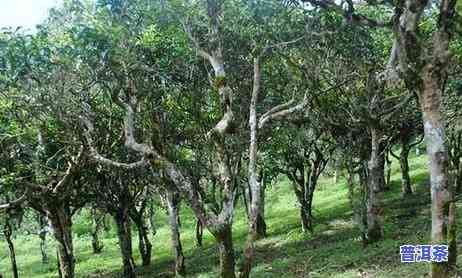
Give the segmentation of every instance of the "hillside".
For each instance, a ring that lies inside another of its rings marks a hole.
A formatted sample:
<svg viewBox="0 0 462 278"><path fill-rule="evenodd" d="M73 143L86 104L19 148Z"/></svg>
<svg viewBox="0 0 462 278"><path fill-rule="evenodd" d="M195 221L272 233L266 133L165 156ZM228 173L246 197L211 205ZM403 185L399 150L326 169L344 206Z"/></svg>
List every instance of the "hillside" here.
<svg viewBox="0 0 462 278"><path fill-rule="evenodd" d="M258 278L281 277L381 277L385 278L398 277L425 277L429 267L424 263L404 264L400 262L399 244L421 244L429 242L430 219L428 175L426 171L426 160L425 156L411 158L411 175L416 193L414 197L403 200L400 195L400 174L397 163L393 162L392 189L385 194L385 239L377 244L363 248L358 233L351 220L351 211L348 204L346 185L344 179L338 184L332 184L332 178L323 178L315 195L314 214L316 221L315 229L312 235L303 234L300 230L297 205L287 180L282 180L268 189L266 215L269 237L258 242L257 263L252 276ZM115 229L104 235L104 248L102 254L92 255L89 237L74 235L77 261L76 277L120 277L121 263ZM217 277L218 265L213 239L208 233L204 233L204 246L200 248L195 247L194 230L195 221L187 206L182 207L182 239L185 250L188 277ZM16 239L17 257L21 277L41 278L56 277L56 258L52 247L47 248L52 259L49 265L42 265L40 260L39 243L37 236L21 236ZM173 260L170 248L170 237L165 215L162 211L158 211L157 218L159 227L156 236L151 238L153 245L153 265L148 268L138 268L139 277L172 277ZM238 244L236 249L241 252L246 233L246 224L244 213L241 208L237 213L234 228L234 238ZM0 241L0 269L8 278L10 264L6 244ZM84 216L76 216L74 230L84 231L89 223ZM133 238L134 254L137 265L141 265L137 246L137 239ZM459 215L462 211L459 203ZM459 216L459 227L462 223Z"/></svg>

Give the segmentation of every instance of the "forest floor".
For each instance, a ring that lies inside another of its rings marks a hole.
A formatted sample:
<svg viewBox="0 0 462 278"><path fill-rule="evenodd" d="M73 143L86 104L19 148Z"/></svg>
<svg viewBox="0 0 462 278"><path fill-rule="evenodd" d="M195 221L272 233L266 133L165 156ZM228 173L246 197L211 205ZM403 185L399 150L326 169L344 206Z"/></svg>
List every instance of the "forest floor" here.
<svg viewBox="0 0 462 278"><path fill-rule="evenodd" d="M332 178L322 178L315 194L314 207L315 226L313 235L300 232L299 213L295 197L287 180L282 180L267 190L266 219L268 227L268 237L258 242L256 263L252 277L258 278L281 277L381 277L385 278L398 277L428 277L429 263L419 263L405 264L400 262L399 246L405 244L429 244L430 218L430 200L426 156L411 158L411 174L415 196L403 199L400 194L400 174L397 161L393 162L392 183L391 190L385 193L385 239L379 243L365 247L361 244L360 233L351 220L352 216L347 196L347 187L344 179L336 184L332 184ZM103 241L105 246L102 253L97 255L92 254L90 240L84 232L90 224L87 217L77 217L74 224L75 236L75 253L77 260L76 277L121 277L121 263L115 230L105 233ZM183 204L182 213L182 238L185 252L188 277L218 277L218 261L216 249L212 236L204 231L204 246L200 248L195 246L195 219L188 208ZM21 277L30 278L57 277L55 254L52 247L47 248L52 259L48 265L41 265L38 237L21 235L16 239L17 257ZM139 277L172 277L173 259L170 247L170 236L164 211L159 211L156 216L159 226L156 235L151 238L153 245L153 256L152 267L138 267ZM247 228L244 211L240 208L235 215L234 235L237 258L240 257L246 236ZM0 272L8 277L10 269L7 247L4 242L0 242ZM142 265L137 246L137 238L134 236L134 257L137 265ZM462 215L462 204L458 203L458 215ZM458 226L462 227L462 217L458 216ZM459 246L462 239L462 233L458 232ZM458 259L460 269L462 262L462 254Z"/></svg>

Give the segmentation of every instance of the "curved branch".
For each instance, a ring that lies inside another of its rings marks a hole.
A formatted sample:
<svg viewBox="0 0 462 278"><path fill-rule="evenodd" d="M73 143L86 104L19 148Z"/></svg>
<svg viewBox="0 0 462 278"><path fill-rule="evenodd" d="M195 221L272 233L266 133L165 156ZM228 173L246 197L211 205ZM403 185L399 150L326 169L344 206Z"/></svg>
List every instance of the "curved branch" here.
<svg viewBox="0 0 462 278"><path fill-rule="evenodd" d="M93 123L89 119L85 117L81 117L82 121L86 127L84 130L84 135L90 154L90 158L99 163L109 166L118 168L131 169L142 167L147 165L147 162L144 157L139 161L131 163L124 163L115 161L107 158L101 155L94 146L94 142L91 133L93 133L94 129Z"/></svg>
<svg viewBox="0 0 462 278"><path fill-rule="evenodd" d="M284 118L296 112L303 110L308 104L308 100L306 96L305 96L303 100L298 104L292 107L289 107L289 106L293 103L295 102L292 100L284 104L280 105L277 106L266 113L261 117L258 123L258 127L259 129L263 128L266 124L274 120L276 120ZM288 106L289 108L285 109L283 108Z"/></svg>
<svg viewBox="0 0 462 278"><path fill-rule="evenodd" d="M21 204L27 199L28 192L26 189L26 192L19 198L13 201L9 202L5 204L0 205L0 210L5 210L13 208L19 206Z"/></svg>
<svg viewBox="0 0 462 278"><path fill-rule="evenodd" d="M422 142L425 137L423 134L422 134L420 138L421 139L419 139L413 143L408 146L411 148L412 148L418 145Z"/></svg>

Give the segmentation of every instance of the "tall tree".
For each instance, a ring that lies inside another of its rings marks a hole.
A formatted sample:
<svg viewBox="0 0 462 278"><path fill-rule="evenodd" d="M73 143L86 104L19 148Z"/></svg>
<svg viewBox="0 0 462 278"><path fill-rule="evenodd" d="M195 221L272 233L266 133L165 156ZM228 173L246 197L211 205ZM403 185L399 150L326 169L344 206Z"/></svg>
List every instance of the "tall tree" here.
<svg viewBox="0 0 462 278"><path fill-rule="evenodd" d="M306 0L308 3L343 14L347 20L353 23L374 27L381 27L390 28L394 35L393 45L389 58L388 69L384 74L385 79L391 79L399 76L404 82L409 91L418 95L421 107L425 138L427 145L427 152L430 158L429 170L430 170L432 204L432 225L431 238L433 244L449 244L453 237L449 238L447 232L453 230L451 226L453 221L444 221L445 218L455 219L455 205L452 195L452 187L448 181L448 154L442 117L441 104L443 92L443 85L447 75L447 66L450 58L449 51L449 46L460 15L456 7L457 0L443 0L435 8L426 1L407 0L394 3L372 3L367 6L376 6L389 11L393 14L387 19L371 17L357 9L358 4L350 1L346 6L342 6L332 1L326 0L316 1ZM448 277L455 267L445 262L440 263L434 262L431 268L431 277ZM435 16L436 20L433 28L424 36L420 36L424 31L421 22L427 18L425 10L430 10L429 15ZM451 252L450 257L457 256L455 252Z"/></svg>

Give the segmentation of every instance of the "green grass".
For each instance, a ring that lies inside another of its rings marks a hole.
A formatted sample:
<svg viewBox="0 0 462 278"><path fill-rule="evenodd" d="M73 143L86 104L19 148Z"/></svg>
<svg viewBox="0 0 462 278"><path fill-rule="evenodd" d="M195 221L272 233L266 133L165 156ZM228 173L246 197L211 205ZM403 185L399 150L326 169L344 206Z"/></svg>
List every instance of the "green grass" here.
<svg viewBox="0 0 462 278"><path fill-rule="evenodd" d="M351 220L351 210L348 204L346 185L344 179L337 184L332 184L332 178L323 178L315 195L314 207L315 227L313 235L301 233L297 203L287 180L282 180L267 191L266 216L269 236L258 242L256 263L252 277L258 278L283 277L384 277L425 277L429 269L429 265L425 263L406 264L400 263L399 248L401 244L420 244L429 242L430 220L429 204L430 200L426 157L411 158L411 175L416 195L404 200L400 197L400 173L395 160L392 174L393 188L385 194L385 240L364 248L360 240L360 233ZM116 238L114 232L108 232L103 239L105 247L101 255L91 254L90 240L86 236L75 237L75 253L77 260L77 277L120 277L121 261ZM195 247L194 230L195 220L188 207L182 206L182 239L187 260L186 265L189 277L218 277L216 250L213 239L209 233L204 233L204 246L200 248ZM34 236L20 236L15 240L18 261L21 277L57 277L55 254L50 242L49 253L52 259L49 265L41 265L38 238ZM173 260L170 248L170 236L165 216L160 211L157 216L159 227L156 236L151 238L153 245L153 266L138 269L139 277L172 277ZM246 218L241 207L236 213L234 228L234 237L237 257L240 257L247 230ZM10 263L5 243L0 242L0 271L6 277L10 277ZM134 242L134 253L136 264L141 265L136 236ZM85 221L76 218L76 226L85 225ZM459 227L462 227L462 218L458 217Z"/></svg>

